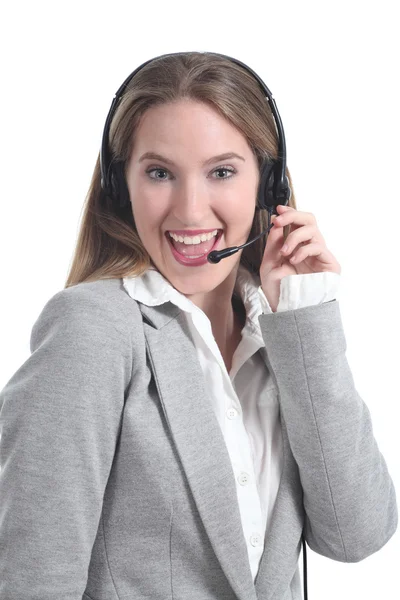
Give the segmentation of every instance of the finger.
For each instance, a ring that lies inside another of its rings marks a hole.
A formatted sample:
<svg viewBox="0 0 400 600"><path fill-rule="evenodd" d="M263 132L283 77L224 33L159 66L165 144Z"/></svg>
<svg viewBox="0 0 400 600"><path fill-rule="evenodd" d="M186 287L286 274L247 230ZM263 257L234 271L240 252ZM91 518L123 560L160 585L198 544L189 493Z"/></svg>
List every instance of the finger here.
<svg viewBox="0 0 400 600"><path fill-rule="evenodd" d="M293 207L289 205L285 205L279 204L275 206L277 207L276 208L279 213L283 213L287 211L288 210L298 210Z"/></svg>
<svg viewBox="0 0 400 600"><path fill-rule="evenodd" d="M321 245L320 243L316 242L317 243L307 244L300 247L293 255L288 261L292 263L298 264L305 260L307 257L312 256L317 257L321 262L325 262L330 265L331 261L332 255L326 247Z"/></svg>
<svg viewBox="0 0 400 600"><path fill-rule="evenodd" d="M267 237L266 242L263 259L263 265L266 267L275 268L277 263L280 263L282 260L282 255L280 255L279 251L282 246L284 242L284 229L280 227L275 227L275 224L270 230Z"/></svg>
<svg viewBox="0 0 400 600"><path fill-rule="evenodd" d="M285 250L281 250L281 253L286 256L291 254L295 250L297 245L301 243L314 243L316 242L324 245L325 241L317 228L313 225L305 225L292 231L288 236L284 244L289 247Z"/></svg>
<svg viewBox="0 0 400 600"><path fill-rule="evenodd" d="M276 219L279 226L283 226L289 224L297 225L301 225L316 224L316 219L313 213L301 211L293 210L288 210L288 211L281 213Z"/></svg>
<svg viewBox="0 0 400 600"><path fill-rule="evenodd" d="M283 226L279 225L276 221L270 232L271 234L275 228L275 231L272 236L271 241L272 246L272 240L279 239L278 248L278 252L282 246L286 241L290 233L292 232L293 228L292 224L288 224ZM275 249L275 243L274 246Z"/></svg>
<svg viewBox="0 0 400 600"><path fill-rule="evenodd" d="M272 246L273 243L275 247L275 244L279 241L283 242L285 232L285 228L282 227L277 224L279 223L275 223L276 217L275 215L271 220L271 223L273 223L273 225L270 229L267 239L267 243L268 243Z"/></svg>

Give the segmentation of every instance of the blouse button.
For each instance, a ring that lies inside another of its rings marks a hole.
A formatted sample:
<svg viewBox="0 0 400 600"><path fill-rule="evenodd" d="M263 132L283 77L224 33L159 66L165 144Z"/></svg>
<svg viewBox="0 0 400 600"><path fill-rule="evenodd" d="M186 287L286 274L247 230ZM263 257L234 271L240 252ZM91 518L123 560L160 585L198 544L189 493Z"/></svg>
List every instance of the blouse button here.
<svg viewBox="0 0 400 600"><path fill-rule="evenodd" d="M241 472L237 479L241 486L242 485L246 485L249 483L250 479L250 478L249 474L245 472Z"/></svg>
<svg viewBox="0 0 400 600"><path fill-rule="evenodd" d="M261 544L262 538L260 534L258 533L253 533L250 537L250 542L252 545L253 546L260 546Z"/></svg>
<svg viewBox="0 0 400 600"><path fill-rule="evenodd" d="M227 418L232 419L237 418L238 414L238 412L235 408L231 407L226 412Z"/></svg>

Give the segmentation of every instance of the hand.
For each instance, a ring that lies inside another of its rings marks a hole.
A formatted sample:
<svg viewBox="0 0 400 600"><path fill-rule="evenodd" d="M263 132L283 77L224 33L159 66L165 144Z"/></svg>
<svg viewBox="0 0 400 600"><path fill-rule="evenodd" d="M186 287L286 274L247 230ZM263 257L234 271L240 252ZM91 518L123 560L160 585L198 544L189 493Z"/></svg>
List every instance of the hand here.
<svg viewBox="0 0 400 600"><path fill-rule="evenodd" d="M289 206L277 205L278 216L272 215L271 220L274 224L269 233L260 270L261 287L273 311L276 312L280 294L280 283L282 278L288 275L313 273L329 271L341 274L341 266L326 246L324 239L318 228L315 217L312 213L300 211ZM286 225L291 225L291 229L285 243L282 228ZM288 244L288 250L283 253L281 249L284 243Z"/></svg>

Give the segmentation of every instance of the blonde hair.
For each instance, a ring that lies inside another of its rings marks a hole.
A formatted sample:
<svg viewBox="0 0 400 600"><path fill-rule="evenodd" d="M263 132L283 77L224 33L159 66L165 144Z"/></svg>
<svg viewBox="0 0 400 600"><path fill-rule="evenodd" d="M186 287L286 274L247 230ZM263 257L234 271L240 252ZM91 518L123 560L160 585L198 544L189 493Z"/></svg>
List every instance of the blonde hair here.
<svg viewBox="0 0 400 600"><path fill-rule="evenodd" d="M260 87L255 78L243 68L230 60L207 52L188 52L163 57L149 63L136 74L128 85L115 113L110 127L109 150L113 161L121 161L124 172L130 157L135 133L141 118L150 107L186 99L202 102L210 106L231 123L246 139L260 166L265 159L277 159L278 141L273 115ZM82 218L75 248L65 288L81 283L103 279L139 276L154 265L137 232L130 202L128 207L117 207L104 192L101 187L100 157L99 153L83 208ZM258 275L265 248L267 235L242 250L240 262L247 270ZM248 240L267 228L267 210L256 210ZM292 191L288 206L296 207L295 196L289 171L286 167L286 174ZM284 239L288 236L290 225L284 228Z"/></svg>

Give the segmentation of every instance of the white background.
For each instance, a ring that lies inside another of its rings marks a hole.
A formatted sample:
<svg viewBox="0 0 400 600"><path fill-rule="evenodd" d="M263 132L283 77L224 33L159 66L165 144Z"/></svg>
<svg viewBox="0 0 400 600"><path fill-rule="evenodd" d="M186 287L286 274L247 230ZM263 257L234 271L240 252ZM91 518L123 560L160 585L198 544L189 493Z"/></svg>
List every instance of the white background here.
<svg viewBox="0 0 400 600"><path fill-rule="evenodd" d="M162 53L184 51L214 51L236 57L257 72L274 95L285 130L288 160L299 210L314 213L328 246L342 266L339 302L347 343L347 355L357 390L370 409L376 438L400 496L399 405L399 319L398 299L399 155L399 20L396 16L397 2L344 1L340 2L203 2L198 4L173 2L86 2L82 0L66 2L14 2L3 6L1 17L1 233L0 390L29 355L30 330L48 299L63 288L75 244L81 211L99 150L104 123L115 92L126 77L143 62ZM308 551L309 600L392 599L398 594L397 577L400 555L399 536L397 532L383 549L358 564L342 564Z"/></svg>

